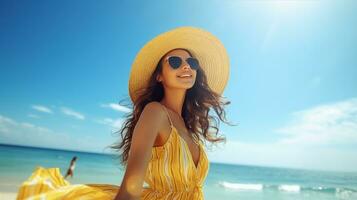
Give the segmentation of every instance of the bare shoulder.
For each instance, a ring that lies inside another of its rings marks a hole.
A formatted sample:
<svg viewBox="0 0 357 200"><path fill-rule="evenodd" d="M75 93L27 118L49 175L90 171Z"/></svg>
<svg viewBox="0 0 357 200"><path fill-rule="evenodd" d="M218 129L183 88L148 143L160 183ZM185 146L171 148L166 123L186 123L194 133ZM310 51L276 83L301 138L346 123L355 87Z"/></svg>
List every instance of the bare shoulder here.
<svg viewBox="0 0 357 200"><path fill-rule="evenodd" d="M163 106L161 103L154 101L145 105L140 117L147 118L151 118L147 121L153 122L158 125L159 125L160 128L164 127L162 126L165 121L165 112Z"/></svg>
<svg viewBox="0 0 357 200"><path fill-rule="evenodd" d="M163 110L162 106L163 108L163 105L162 104L156 101L152 101L152 102L147 103L144 108L144 110L147 109L151 110L149 111L153 111L157 114L161 114Z"/></svg>
<svg viewBox="0 0 357 200"><path fill-rule="evenodd" d="M137 126L142 127L147 131L152 130L159 132L164 128L166 127L166 114L162 104L158 102L154 101L152 101L145 105L139 118ZM155 137L158 135L154 133Z"/></svg>

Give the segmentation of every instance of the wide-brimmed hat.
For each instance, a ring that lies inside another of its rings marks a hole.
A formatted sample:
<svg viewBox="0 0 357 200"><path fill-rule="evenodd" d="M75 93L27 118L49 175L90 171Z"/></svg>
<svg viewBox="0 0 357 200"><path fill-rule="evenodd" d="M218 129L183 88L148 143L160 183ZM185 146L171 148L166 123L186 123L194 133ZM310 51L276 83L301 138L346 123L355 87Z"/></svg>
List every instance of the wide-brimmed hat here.
<svg viewBox="0 0 357 200"><path fill-rule="evenodd" d="M176 28L160 34L145 44L137 54L132 64L129 81L129 92L131 100L135 102L138 96L138 91L145 88L161 57L171 50L178 48L183 48L189 50L192 54L192 56L198 59L201 67L205 73L207 77L208 86L216 93L221 94L226 86L229 76L229 58L226 49L219 39L209 32L199 28L187 26Z"/></svg>

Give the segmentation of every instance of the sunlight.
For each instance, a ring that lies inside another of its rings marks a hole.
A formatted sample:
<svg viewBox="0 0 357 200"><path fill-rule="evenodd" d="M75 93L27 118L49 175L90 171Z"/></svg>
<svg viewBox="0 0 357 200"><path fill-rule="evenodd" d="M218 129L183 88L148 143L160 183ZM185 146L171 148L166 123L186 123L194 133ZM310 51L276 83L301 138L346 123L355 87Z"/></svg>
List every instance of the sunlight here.
<svg viewBox="0 0 357 200"><path fill-rule="evenodd" d="M316 4L320 2L316 0L275 0L270 2L270 4L273 10L277 13L285 16L298 14L300 16L306 13L309 8L311 8L312 5L318 5Z"/></svg>
<svg viewBox="0 0 357 200"><path fill-rule="evenodd" d="M305 1L289 0L276 0L272 2L272 5L276 11L286 13L292 12L297 9L300 9L305 3Z"/></svg>

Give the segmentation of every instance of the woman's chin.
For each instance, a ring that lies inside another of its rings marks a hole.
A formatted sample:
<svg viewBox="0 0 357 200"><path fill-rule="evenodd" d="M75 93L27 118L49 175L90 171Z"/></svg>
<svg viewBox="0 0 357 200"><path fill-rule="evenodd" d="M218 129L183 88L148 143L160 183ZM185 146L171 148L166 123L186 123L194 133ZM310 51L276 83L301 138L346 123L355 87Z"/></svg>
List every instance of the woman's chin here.
<svg viewBox="0 0 357 200"><path fill-rule="evenodd" d="M193 86L193 84L189 84L191 85L183 86L182 85L182 89L186 89L187 90L192 88Z"/></svg>
<svg viewBox="0 0 357 200"><path fill-rule="evenodd" d="M192 84L180 84L173 88L177 89L180 89L187 90L192 88L194 84L190 83Z"/></svg>

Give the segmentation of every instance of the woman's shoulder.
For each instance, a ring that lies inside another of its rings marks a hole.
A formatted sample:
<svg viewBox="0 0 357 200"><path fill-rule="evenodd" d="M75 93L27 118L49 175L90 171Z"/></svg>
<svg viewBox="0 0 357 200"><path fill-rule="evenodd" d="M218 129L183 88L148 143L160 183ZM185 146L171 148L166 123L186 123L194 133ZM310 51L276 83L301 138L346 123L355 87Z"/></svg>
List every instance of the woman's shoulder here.
<svg viewBox="0 0 357 200"><path fill-rule="evenodd" d="M147 106L152 107L162 109L162 105L163 106L160 102L156 101L152 101L148 103L144 106L147 107L149 107Z"/></svg>
<svg viewBox="0 0 357 200"><path fill-rule="evenodd" d="M152 123L160 124L160 130L167 127L166 126L167 122L166 123L167 117L167 115L164 109L165 109L161 103L156 101L154 101L147 103L144 107L142 113L143 114L145 115L145 118L152 118L148 121L154 122Z"/></svg>
<svg viewBox="0 0 357 200"><path fill-rule="evenodd" d="M151 113L162 113L160 114L164 113L163 106L160 102L154 101L148 103L144 106L143 111L147 111Z"/></svg>
<svg viewBox="0 0 357 200"><path fill-rule="evenodd" d="M166 116L166 114L162 104L161 103L156 101L152 101L152 102L147 103L144 107L142 111L142 113L147 113L152 117L156 117L164 119Z"/></svg>

